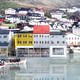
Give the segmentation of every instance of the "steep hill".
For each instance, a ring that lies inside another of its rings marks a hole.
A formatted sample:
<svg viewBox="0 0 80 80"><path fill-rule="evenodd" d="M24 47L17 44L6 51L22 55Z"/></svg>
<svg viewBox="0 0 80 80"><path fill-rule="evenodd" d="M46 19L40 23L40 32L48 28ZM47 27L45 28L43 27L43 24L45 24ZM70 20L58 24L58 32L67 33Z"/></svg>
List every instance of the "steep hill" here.
<svg viewBox="0 0 80 80"><path fill-rule="evenodd" d="M53 8L66 7L70 7L76 5L80 5L80 0L0 0L1 3L1 1L5 2L3 1L10 2L15 2L19 4L20 6L31 7L42 7L49 8L53 9Z"/></svg>
<svg viewBox="0 0 80 80"><path fill-rule="evenodd" d="M48 8L53 8L66 7L70 7L76 5L80 5L80 0L22 0L18 2L20 3L19 4L27 6L30 6L28 5L32 6L37 7L35 6Z"/></svg>

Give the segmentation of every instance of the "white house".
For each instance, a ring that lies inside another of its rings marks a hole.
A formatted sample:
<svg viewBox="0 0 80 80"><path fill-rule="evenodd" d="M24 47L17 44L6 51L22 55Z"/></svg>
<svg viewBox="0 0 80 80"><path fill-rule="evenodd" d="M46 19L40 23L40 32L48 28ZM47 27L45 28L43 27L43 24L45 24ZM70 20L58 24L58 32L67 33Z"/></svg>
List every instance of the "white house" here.
<svg viewBox="0 0 80 80"><path fill-rule="evenodd" d="M51 17L54 18L61 19L63 15L63 13L55 12L53 13L51 13Z"/></svg>
<svg viewBox="0 0 80 80"><path fill-rule="evenodd" d="M10 14L8 15L16 14L16 10L11 8L7 8L9 9L5 9L5 14L7 15Z"/></svg>
<svg viewBox="0 0 80 80"><path fill-rule="evenodd" d="M44 12L42 11L34 11L34 13L37 13L41 15L42 16L44 16Z"/></svg>
<svg viewBox="0 0 80 80"><path fill-rule="evenodd" d="M73 34L78 35L80 35L80 27L73 26L72 30Z"/></svg>
<svg viewBox="0 0 80 80"><path fill-rule="evenodd" d="M73 13L80 10L80 9L76 8L78 7L73 7L71 8L67 8L67 12L69 12Z"/></svg>
<svg viewBox="0 0 80 80"><path fill-rule="evenodd" d="M6 16L5 19L6 20L12 23L19 23L20 22L20 18L19 18L16 16Z"/></svg>
<svg viewBox="0 0 80 80"><path fill-rule="evenodd" d="M27 14L29 12L26 10L20 10L19 9L18 14Z"/></svg>
<svg viewBox="0 0 80 80"><path fill-rule="evenodd" d="M72 33L66 33L66 39L67 45L78 45L76 46L80 45L80 36L76 35Z"/></svg>
<svg viewBox="0 0 80 80"><path fill-rule="evenodd" d="M66 37L65 33L59 30L53 30L52 32L51 30L50 37L50 43L51 41L50 46L50 57L67 57L67 50Z"/></svg>

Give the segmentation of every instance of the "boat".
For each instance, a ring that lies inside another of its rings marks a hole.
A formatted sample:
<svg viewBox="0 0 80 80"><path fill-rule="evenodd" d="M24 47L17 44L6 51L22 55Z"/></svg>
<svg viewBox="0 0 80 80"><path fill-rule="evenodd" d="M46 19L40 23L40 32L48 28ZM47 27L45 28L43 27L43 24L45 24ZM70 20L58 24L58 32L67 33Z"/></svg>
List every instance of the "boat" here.
<svg viewBox="0 0 80 80"><path fill-rule="evenodd" d="M4 67L5 66L4 61L0 60L0 68Z"/></svg>
<svg viewBox="0 0 80 80"><path fill-rule="evenodd" d="M80 53L80 47L75 48L73 49L74 53Z"/></svg>
<svg viewBox="0 0 80 80"><path fill-rule="evenodd" d="M14 59L8 59L5 61L5 65L17 65L22 64L26 64L26 59L22 59L18 58L20 59L16 59L12 58Z"/></svg>

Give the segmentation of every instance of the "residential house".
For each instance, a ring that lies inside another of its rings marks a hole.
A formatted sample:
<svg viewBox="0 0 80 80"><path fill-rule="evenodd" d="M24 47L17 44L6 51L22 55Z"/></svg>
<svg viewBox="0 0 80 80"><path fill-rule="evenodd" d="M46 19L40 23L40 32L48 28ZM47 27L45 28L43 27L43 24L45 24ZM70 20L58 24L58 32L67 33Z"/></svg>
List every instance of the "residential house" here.
<svg viewBox="0 0 80 80"><path fill-rule="evenodd" d="M68 46L79 46L80 44L80 36L72 33L66 33L66 41Z"/></svg>
<svg viewBox="0 0 80 80"><path fill-rule="evenodd" d="M29 10L29 8L20 8L18 12L18 14L27 14Z"/></svg>
<svg viewBox="0 0 80 80"><path fill-rule="evenodd" d="M76 7L71 7L73 8L67 8L67 12L72 13L77 12L75 11L80 11L80 9Z"/></svg>
<svg viewBox="0 0 80 80"><path fill-rule="evenodd" d="M0 16L0 23L4 22L5 18L4 16Z"/></svg>
<svg viewBox="0 0 80 80"><path fill-rule="evenodd" d="M62 19L62 18L64 14L62 13L57 12L53 12L52 14L51 12L51 17L54 18L58 19Z"/></svg>
<svg viewBox="0 0 80 80"><path fill-rule="evenodd" d="M9 47L10 41L10 34L9 30L0 30L0 57L8 57L8 52L9 54L8 50L10 46Z"/></svg>
<svg viewBox="0 0 80 80"><path fill-rule="evenodd" d="M12 23L19 23L20 22L20 18L19 17L15 15L10 15L12 16L6 16L5 19L6 20Z"/></svg>
<svg viewBox="0 0 80 80"><path fill-rule="evenodd" d="M79 37L80 33L80 23L79 25L73 26L72 30L73 34L78 35Z"/></svg>
<svg viewBox="0 0 80 80"><path fill-rule="evenodd" d="M9 9L5 9L5 14L7 15L11 15L16 14L16 10L12 8L7 8Z"/></svg>
<svg viewBox="0 0 80 80"><path fill-rule="evenodd" d="M66 37L65 33L59 30L54 30L50 31L50 57L67 57L67 52L66 54L67 50Z"/></svg>

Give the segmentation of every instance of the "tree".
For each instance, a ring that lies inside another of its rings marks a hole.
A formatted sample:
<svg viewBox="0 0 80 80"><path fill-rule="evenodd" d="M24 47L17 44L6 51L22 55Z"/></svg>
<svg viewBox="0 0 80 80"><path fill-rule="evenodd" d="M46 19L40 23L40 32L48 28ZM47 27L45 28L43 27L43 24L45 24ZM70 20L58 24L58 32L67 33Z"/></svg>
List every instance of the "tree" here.
<svg viewBox="0 0 80 80"><path fill-rule="evenodd" d="M45 14L46 17L51 18L51 16L50 12L47 11Z"/></svg>

